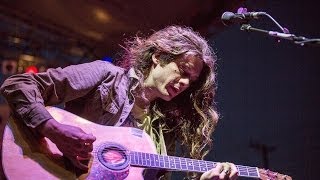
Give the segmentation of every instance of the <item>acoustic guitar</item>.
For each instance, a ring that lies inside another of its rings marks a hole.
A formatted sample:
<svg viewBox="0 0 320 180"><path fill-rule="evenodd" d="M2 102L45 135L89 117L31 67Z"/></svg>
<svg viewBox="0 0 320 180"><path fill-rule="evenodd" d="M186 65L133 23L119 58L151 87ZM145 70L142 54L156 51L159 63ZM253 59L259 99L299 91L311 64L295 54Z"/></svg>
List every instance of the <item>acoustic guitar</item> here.
<svg viewBox="0 0 320 180"><path fill-rule="evenodd" d="M3 168L6 175L9 180L38 179L86 179L90 180L103 179L126 179L133 180L144 179L144 169L159 169L171 171L205 172L215 167L217 162L215 162L170 156L158 155L154 144L149 136L143 131L135 128L121 127L114 127L99 125L84 119L61 109L52 107L46 108L54 118L61 123L74 126L78 126L86 132L94 134L97 138L93 145L93 150L91 159L87 162L89 167L88 172L82 172L73 167L71 163L67 160L54 144L48 138L38 137L21 123L16 122L12 119L5 129L3 141ZM266 180L290 180L292 177L255 167L236 165L239 172L238 175L242 177L254 178Z"/></svg>

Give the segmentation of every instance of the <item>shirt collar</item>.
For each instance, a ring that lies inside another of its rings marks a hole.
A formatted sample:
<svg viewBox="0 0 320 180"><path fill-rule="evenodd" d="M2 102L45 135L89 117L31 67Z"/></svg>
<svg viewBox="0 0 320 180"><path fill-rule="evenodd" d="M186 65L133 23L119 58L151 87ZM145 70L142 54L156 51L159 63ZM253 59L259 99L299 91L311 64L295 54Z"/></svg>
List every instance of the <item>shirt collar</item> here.
<svg viewBox="0 0 320 180"><path fill-rule="evenodd" d="M130 68L128 72L128 76L130 80L130 89L133 90L138 86L140 80L138 79L140 79L134 69L135 68Z"/></svg>

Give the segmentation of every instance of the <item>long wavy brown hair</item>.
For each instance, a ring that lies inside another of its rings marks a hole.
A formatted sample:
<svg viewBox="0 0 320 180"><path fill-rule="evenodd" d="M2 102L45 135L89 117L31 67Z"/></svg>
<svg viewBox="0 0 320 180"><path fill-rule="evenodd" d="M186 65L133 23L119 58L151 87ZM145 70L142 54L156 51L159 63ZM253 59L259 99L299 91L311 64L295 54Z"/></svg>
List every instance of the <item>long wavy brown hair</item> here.
<svg viewBox="0 0 320 180"><path fill-rule="evenodd" d="M170 26L155 32L149 38L142 38L138 36L134 37L133 40L128 40L124 46L125 52L122 57L121 66L127 69L133 67L142 81L147 77L152 65L152 55L156 52L163 64L167 64L187 52L192 52L198 58L203 59L204 66L197 81L191 85L188 89L183 92L169 102L159 99L152 102L150 110L152 114L160 116L161 122L165 124L169 131L173 133L182 146L188 148L184 155L192 158L203 159L204 157L212 147L212 140L211 136L214 130L218 120L218 114L215 107L214 97L216 88L215 75L215 66L216 56L207 42L200 34L187 27L174 26Z"/></svg>

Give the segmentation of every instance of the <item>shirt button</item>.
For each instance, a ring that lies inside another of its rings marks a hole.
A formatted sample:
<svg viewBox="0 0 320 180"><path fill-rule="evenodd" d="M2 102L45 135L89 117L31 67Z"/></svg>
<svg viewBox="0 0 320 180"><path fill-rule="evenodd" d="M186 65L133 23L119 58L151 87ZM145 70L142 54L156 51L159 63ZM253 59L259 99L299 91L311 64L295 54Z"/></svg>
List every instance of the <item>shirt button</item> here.
<svg viewBox="0 0 320 180"><path fill-rule="evenodd" d="M124 119L120 119L120 122L124 121L122 120Z"/></svg>

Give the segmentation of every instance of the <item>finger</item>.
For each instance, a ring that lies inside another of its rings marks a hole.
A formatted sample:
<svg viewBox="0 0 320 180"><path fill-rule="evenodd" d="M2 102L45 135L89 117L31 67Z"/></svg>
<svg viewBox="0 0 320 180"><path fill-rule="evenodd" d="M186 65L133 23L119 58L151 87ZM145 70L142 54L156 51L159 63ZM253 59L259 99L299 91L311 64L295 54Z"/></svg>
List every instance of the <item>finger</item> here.
<svg viewBox="0 0 320 180"><path fill-rule="evenodd" d="M93 148L92 143L90 143L84 140L80 139L81 140L78 140L74 146L72 148L80 150L90 149L91 145Z"/></svg>
<svg viewBox="0 0 320 180"><path fill-rule="evenodd" d="M94 151L93 150L93 144L89 143L84 143L84 146L82 147L83 149L83 151L90 152Z"/></svg>
<svg viewBox="0 0 320 180"><path fill-rule="evenodd" d="M76 149L82 149L85 143L84 143L81 141L77 140L76 144L75 144L72 146Z"/></svg>
<svg viewBox="0 0 320 180"><path fill-rule="evenodd" d="M225 169L226 173L230 172L231 168L231 163L225 162L223 164L222 162L223 169L224 171Z"/></svg>
<svg viewBox="0 0 320 180"><path fill-rule="evenodd" d="M85 157L87 157L89 152L89 154L92 153L83 149L85 148L78 148L74 146L73 147L65 148L61 149L64 151L61 151L63 154L69 157L75 157L79 155Z"/></svg>
<svg viewBox="0 0 320 180"><path fill-rule="evenodd" d="M88 134L84 133L82 139L85 143L89 143L92 144L96 139L95 135L94 137L93 134L89 133L91 134Z"/></svg>
<svg viewBox="0 0 320 180"><path fill-rule="evenodd" d="M58 149L66 156L68 157L77 156L75 155L79 154L80 151L76 150L78 149L70 148L63 147Z"/></svg>
<svg viewBox="0 0 320 180"><path fill-rule="evenodd" d="M200 179L202 180L203 179L214 179L218 177L221 171L222 167L221 163L217 163L215 167L212 169L202 174Z"/></svg>
<svg viewBox="0 0 320 180"><path fill-rule="evenodd" d="M78 155L77 158L79 161L83 160L87 160L91 159L92 155L91 154L87 154L85 155Z"/></svg>
<svg viewBox="0 0 320 180"><path fill-rule="evenodd" d="M78 156L85 158L91 157L91 153L86 152L84 151L80 151L78 154Z"/></svg>
<svg viewBox="0 0 320 180"><path fill-rule="evenodd" d="M82 170L83 170L87 171L88 169L88 167L80 162L78 159L79 156L66 156L71 162L74 166Z"/></svg>
<svg viewBox="0 0 320 180"><path fill-rule="evenodd" d="M213 173L214 171L217 175L220 174L223 169L223 167L222 163L217 163L215 168L213 168Z"/></svg>
<svg viewBox="0 0 320 180"><path fill-rule="evenodd" d="M89 167L86 165L81 163L80 160L84 159L83 158L79 156L75 156L77 157L69 158L71 161L73 165L82 170L88 171Z"/></svg>
<svg viewBox="0 0 320 180"><path fill-rule="evenodd" d="M222 163L221 162L222 168L220 170L219 179L224 179L230 176L229 175L229 174L231 170L230 164L226 162Z"/></svg>
<svg viewBox="0 0 320 180"><path fill-rule="evenodd" d="M219 175L219 179L225 179L227 177L226 170L223 170Z"/></svg>
<svg viewBox="0 0 320 180"><path fill-rule="evenodd" d="M234 180L238 178L238 170L234 164L230 164L231 170L231 172L229 176L230 180Z"/></svg>
<svg viewBox="0 0 320 180"><path fill-rule="evenodd" d="M201 175L200 180L208 179L212 179L211 172L212 174L212 170L208 171L207 171Z"/></svg>

